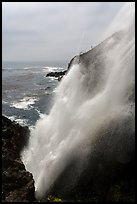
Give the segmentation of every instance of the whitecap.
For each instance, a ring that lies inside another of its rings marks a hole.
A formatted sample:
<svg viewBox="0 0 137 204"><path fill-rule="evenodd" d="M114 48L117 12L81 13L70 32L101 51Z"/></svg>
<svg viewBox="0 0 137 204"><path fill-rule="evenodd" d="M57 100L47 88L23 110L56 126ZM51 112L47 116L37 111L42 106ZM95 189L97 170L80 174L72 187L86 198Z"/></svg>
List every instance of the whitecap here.
<svg viewBox="0 0 137 204"><path fill-rule="evenodd" d="M9 102L5 102L7 101L2 100L2 104L7 104Z"/></svg>
<svg viewBox="0 0 137 204"><path fill-rule="evenodd" d="M10 116L4 115L4 116L12 121L14 121L16 123L20 124L22 126L27 126L28 124L28 120L26 119L17 118L17 116L15 115Z"/></svg>
<svg viewBox="0 0 137 204"><path fill-rule="evenodd" d="M31 104L32 105L35 104L36 101L38 101L38 98L30 97L25 97L19 101L16 101L12 102L11 107L16 107L14 108L21 109L28 110L32 108Z"/></svg>

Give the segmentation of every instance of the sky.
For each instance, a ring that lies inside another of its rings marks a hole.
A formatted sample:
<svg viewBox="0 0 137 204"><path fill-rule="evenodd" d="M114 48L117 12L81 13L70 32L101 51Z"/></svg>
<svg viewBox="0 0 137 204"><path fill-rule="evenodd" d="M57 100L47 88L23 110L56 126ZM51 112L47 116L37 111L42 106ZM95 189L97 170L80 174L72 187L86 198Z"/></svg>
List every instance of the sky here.
<svg viewBox="0 0 137 204"><path fill-rule="evenodd" d="M105 32L126 2L2 2L2 60L5 61L68 61L73 57L81 52L88 51L91 47L96 45L102 41Z"/></svg>

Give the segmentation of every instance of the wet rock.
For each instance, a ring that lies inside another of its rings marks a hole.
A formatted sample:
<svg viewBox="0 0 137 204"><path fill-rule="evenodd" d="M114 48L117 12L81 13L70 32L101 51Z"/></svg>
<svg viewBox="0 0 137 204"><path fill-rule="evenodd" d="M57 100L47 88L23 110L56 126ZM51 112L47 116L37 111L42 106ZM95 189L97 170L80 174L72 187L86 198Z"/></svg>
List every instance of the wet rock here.
<svg viewBox="0 0 137 204"><path fill-rule="evenodd" d="M50 77L48 76L53 77L58 77L62 76L66 74L66 69L65 71L55 72L51 72L46 75L46 77Z"/></svg>
<svg viewBox="0 0 137 204"><path fill-rule="evenodd" d="M67 73L67 70L63 71L57 72L51 72L46 75L46 77L54 77L58 78L59 82L63 76Z"/></svg>
<svg viewBox="0 0 137 204"><path fill-rule="evenodd" d="M20 158L20 153L22 149L26 144L29 136L29 130L27 127L23 127L16 123L11 121L7 118L3 116L2 117L2 201L5 202L31 202L35 201L34 191L35 193L34 182L33 177L31 173L26 171L23 163Z"/></svg>

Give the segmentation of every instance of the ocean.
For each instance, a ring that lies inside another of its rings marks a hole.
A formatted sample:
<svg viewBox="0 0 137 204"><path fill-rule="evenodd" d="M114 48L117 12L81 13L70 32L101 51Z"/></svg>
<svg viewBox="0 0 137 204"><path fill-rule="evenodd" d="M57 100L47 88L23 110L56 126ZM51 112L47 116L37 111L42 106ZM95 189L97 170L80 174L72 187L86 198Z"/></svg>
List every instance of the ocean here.
<svg viewBox="0 0 137 204"><path fill-rule="evenodd" d="M53 104L54 98L56 91L56 89L59 83L58 79L54 77L46 77L46 74L53 71L63 71L67 69L67 62L10 62L3 62L2 65L2 114L12 120L16 121L22 125L26 125L30 127L33 127L39 118L46 114L48 115Z"/></svg>

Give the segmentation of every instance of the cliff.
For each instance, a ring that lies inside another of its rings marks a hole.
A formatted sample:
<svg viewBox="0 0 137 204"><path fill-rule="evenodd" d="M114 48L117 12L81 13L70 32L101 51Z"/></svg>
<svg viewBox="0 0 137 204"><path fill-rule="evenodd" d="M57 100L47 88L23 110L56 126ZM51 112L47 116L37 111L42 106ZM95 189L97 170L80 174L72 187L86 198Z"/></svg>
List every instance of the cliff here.
<svg viewBox="0 0 137 204"><path fill-rule="evenodd" d="M91 152L83 165L84 170L80 175L75 183L78 168L82 158L73 158L67 163L66 167L54 184L50 194L57 195L61 195L67 199L86 201L101 202L111 201L134 202L135 200L135 187L134 189L135 181L135 130L134 126L135 122L134 113L135 115L134 104L135 100L134 67L134 58L132 54L130 58L129 55L126 61L125 58L115 62L115 69L118 67L122 60L127 62L120 68L130 70L128 80L124 81L124 86L122 85L122 81L117 82L119 75L115 79L114 88L110 91L113 99L113 91L117 85L116 93L118 93L119 89L123 88L122 94L123 106L128 107L128 110L124 110L118 118L110 118L106 124L100 128L96 135L94 143L91 146ZM116 59L114 55L120 56L119 51L122 41L125 36L122 32L117 32L92 49L87 52L74 57L69 64L67 69L76 68L72 65L80 64L79 68L83 76L83 85L86 91L91 92L90 99L100 93L105 89L108 78L107 72L109 68L113 67L113 59ZM129 36L126 36L127 44L123 44L122 50L126 49L124 55L128 49ZM126 116L124 116L126 111L131 112ZM117 50L117 53L113 52L113 50Z"/></svg>
<svg viewBox="0 0 137 204"><path fill-rule="evenodd" d="M35 201L34 192L35 192L34 183L33 177L31 173L26 171L25 167L20 158L20 153L22 149L26 143L29 135L29 131L27 127L23 127L16 123L11 121L7 118L3 116L2 117L2 201L5 202L30 202Z"/></svg>

